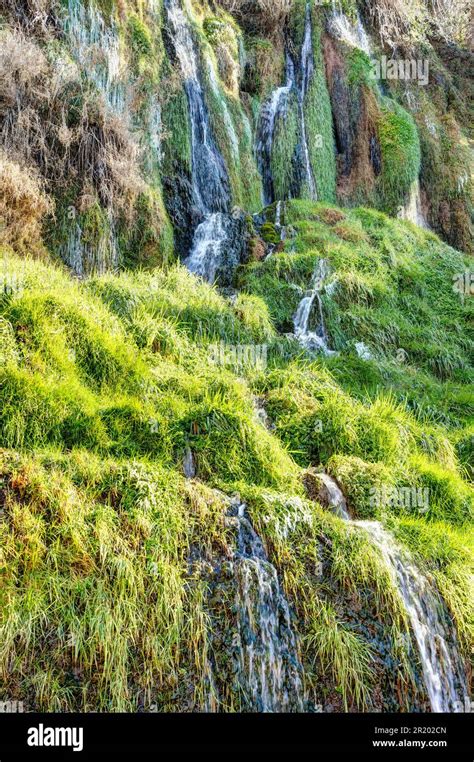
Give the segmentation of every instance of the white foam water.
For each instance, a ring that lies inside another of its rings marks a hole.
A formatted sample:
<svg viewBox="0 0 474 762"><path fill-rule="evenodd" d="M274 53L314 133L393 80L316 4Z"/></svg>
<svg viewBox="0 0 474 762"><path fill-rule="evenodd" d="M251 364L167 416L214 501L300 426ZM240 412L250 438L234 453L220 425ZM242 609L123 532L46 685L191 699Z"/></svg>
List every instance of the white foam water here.
<svg viewBox="0 0 474 762"><path fill-rule="evenodd" d="M398 218L412 222L418 226L426 229L429 227L423 212L419 179L417 178L412 184L408 200L404 207L399 210Z"/></svg>
<svg viewBox="0 0 474 762"><path fill-rule="evenodd" d="M327 331L326 331L321 294L324 288L324 284L329 274L328 264L326 259L320 259L313 277L312 288L303 298L300 303L294 318L294 330L296 337L302 346L310 350L318 350L327 355L335 354L329 347ZM313 331L310 327L310 323L315 303L317 307L317 318L316 327Z"/></svg>
<svg viewBox="0 0 474 762"><path fill-rule="evenodd" d="M371 57L372 52L369 38L359 13L357 12L354 19L350 19L344 11L339 0L332 0L332 12L328 21L328 30L332 36L350 46L361 50Z"/></svg>
<svg viewBox="0 0 474 762"><path fill-rule="evenodd" d="M444 604L435 586L415 565L410 555L399 547L394 538L378 521L357 521L352 523L369 534L373 542L378 548L384 560L403 601L418 648L425 685L430 702L432 712L458 712L463 698L468 693L462 662L455 643L455 634Z"/></svg>
<svg viewBox="0 0 474 762"><path fill-rule="evenodd" d="M344 496L340 488L334 479L324 472L321 472L316 475L323 483L325 488L329 506L332 512L340 518L350 521L350 515L347 508L347 504Z"/></svg>
<svg viewBox="0 0 474 762"><path fill-rule="evenodd" d="M377 521L355 521L350 518L344 497L339 487L331 477L321 473L319 477L324 483L328 492L330 508L354 527L367 533L381 554L394 584L403 602L416 642L421 663L424 681L432 712L462 712L462 698L468 695L465 673L460 655L457 647L455 631L443 601L435 585L418 569L409 553L398 545L392 534Z"/></svg>
<svg viewBox="0 0 474 762"><path fill-rule="evenodd" d="M312 43L312 32L311 7L309 2L306 6L304 36L300 55L298 77L294 61L288 52L286 62L286 83L274 90L269 100L263 105L260 117L257 145L257 158L263 184L263 205L270 205L276 198L271 164L276 125L278 120L284 117L288 107L290 94L295 91L298 104L298 117L300 125L301 141L301 147L303 158L303 172L306 184L306 192L312 200L317 200L317 189L311 162L305 112L305 102L314 72L314 61Z"/></svg>
<svg viewBox="0 0 474 762"><path fill-rule="evenodd" d="M211 283L215 282L218 265L225 250L225 246L228 241L228 232L230 219L228 215L217 212L206 216L204 220L196 229L190 254L184 261L185 266L196 275Z"/></svg>
<svg viewBox="0 0 474 762"><path fill-rule="evenodd" d="M279 582L276 569L268 560L261 540L255 531L248 516L245 505L235 507L238 529L238 544L234 562L234 567L237 584L238 637L236 643L238 678L244 701L250 711L267 712L297 712L304 710L304 693L302 679L302 668L299 660L297 639L293 631L292 619L288 603Z"/></svg>

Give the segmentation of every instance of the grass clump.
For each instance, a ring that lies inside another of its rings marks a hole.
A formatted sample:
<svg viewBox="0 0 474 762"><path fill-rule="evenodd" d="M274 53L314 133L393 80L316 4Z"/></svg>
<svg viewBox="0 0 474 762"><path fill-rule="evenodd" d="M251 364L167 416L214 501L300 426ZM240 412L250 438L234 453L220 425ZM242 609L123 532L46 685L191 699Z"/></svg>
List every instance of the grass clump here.
<svg viewBox="0 0 474 762"><path fill-rule="evenodd" d="M1 525L3 566L0 678L11 695L20 695L27 707L47 711L134 711L148 709L153 703L162 711L177 690L184 702L187 688L179 687L183 669L187 668L197 687L203 677L194 665L194 650L203 647L200 623L201 612L195 586L187 579L186 558L191 542L209 545L215 530L221 543L226 541L220 502L195 488L196 498L190 499L178 474L151 464L99 460L83 453L64 458L53 451L33 458L3 452L0 466L5 515Z"/></svg>
<svg viewBox="0 0 474 762"><path fill-rule="evenodd" d="M396 213L403 204L410 191L411 185L418 177L420 169L420 144L416 125L412 116L394 101L385 98L382 103L378 131L382 157L382 172L380 181L384 202L384 210L392 214Z"/></svg>

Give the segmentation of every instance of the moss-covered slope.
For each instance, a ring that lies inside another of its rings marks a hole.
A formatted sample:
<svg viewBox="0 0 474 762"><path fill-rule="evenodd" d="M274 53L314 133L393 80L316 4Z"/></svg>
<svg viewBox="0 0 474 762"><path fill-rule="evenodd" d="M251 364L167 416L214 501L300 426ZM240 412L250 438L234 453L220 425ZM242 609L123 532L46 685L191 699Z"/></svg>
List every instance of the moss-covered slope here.
<svg viewBox="0 0 474 762"><path fill-rule="evenodd" d="M469 574L473 491L467 476L472 459L472 340L464 330L471 303L453 292L452 277L466 266L462 256L430 234L363 208L347 213L319 204L293 202L284 208L293 253L283 252L241 270L241 295L229 301L179 267L150 274L105 275L80 283L61 270L4 252L0 387L2 521L2 680L32 709L181 709L214 708L222 710L251 708L232 677L233 592L223 564L234 543L225 495L239 492L275 566L294 611L307 692L313 703L340 709L414 709L425 701L416 655L407 647L405 614L381 557L368 538L306 497L304 472L309 466L323 468L343 486L353 517L379 519L414 553L420 568L432 573L454 619L465 655L470 651ZM332 288L323 296L330 340L339 354L326 358L304 354L295 339L279 335L278 328L289 328L296 305L322 255L330 261ZM427 510L372 495L390 496L394 490L420 489L430 497ZM367 343L373 359L361 359L353 349L356 339ZM183 460L192 453L195 478L184 477ZM269 415L270 430L256 412L256 398Z"/></svg>

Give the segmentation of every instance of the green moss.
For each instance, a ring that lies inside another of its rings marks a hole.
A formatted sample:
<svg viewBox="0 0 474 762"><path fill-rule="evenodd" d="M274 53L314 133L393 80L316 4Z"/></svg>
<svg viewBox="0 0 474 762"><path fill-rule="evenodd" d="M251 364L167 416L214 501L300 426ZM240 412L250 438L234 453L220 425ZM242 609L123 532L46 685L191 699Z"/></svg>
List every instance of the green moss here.
<svg viewBox="0 0 474 762"><path fill-rule="evenodd" d="M184 91L180 90L172 93L165 102L163 110L163 122L166 134L164 144L163 175L173 175L178 167L182 166L186 172L191 172L191 140L189 124L189 117L187 100Z"/></svg>
<svg viewBox="0 0 474 762"><path fill-rule="evenodd" d="M128 18L128 26L130 37L130 42L133 54L139 59L143 56L152 56L153 52L153 46L151 34L149 30L141 19L135 14L131 14Z"/></svg>
<svg viewBox="0 0 474 762"><path fill-rule="evenodd" d="M280 242L280 237L276 230L275 226L272 222L267 222L262 225L261 231L261 235L263 239L266 243L272 244L276 244Z"/></svg>
<svg viewBox="0 0 474 762"><path fill-rule="evenodd" d="M296 97L292 92L285 113L280 115L275 124L271 161L271 173L273 180L274 194L276 199L284 199L294 196L299 190L295 183L295 168L297 160L296 153L301 137L299 124L298 105Z"/></svg>
<svg viewBox="0 0 474 762"><path fill-rule="evenodd" d="M124 225L121 240L121 249L124 253L124 264L128 267L142 267L149 268L169 264L174 259L174 240L173 229L165 211L161 192L150 187L147 192L141 193L136 202L135 217L132 227Z"/></svg>
<svg viewBox="0 0 474 762"><path fill-rule="evenodd" d="M384 98L381 105L381 115L378 127L378 132L382 157L382 172L379 182L380 190L382 194L384 211L395 215L406 201L413 183L418 177L420 169L420 146L417 128L413 117L394 101Z"/></svg>
<svg viewBox="0 0 474 762"><path fill-rule="evenodd" d="M364 85L371 88L374 84L374 75L372 62L365 52L359 49L355 49L350 52L347 61L347 75L348 83L352 86Z"/></svg>
<svg viewBox="0 0 474 762"><path fill-rule="evenodd" d="M335 201L336 195L336 172L335 145L333 131L333 122L330 98L326 82L325 63L323 58L321 38L322 30L320 17L314 9L312 16L313 37L314 74L304 106L306 124L312 169L316 184L318 200L330 203Z"/></svg>

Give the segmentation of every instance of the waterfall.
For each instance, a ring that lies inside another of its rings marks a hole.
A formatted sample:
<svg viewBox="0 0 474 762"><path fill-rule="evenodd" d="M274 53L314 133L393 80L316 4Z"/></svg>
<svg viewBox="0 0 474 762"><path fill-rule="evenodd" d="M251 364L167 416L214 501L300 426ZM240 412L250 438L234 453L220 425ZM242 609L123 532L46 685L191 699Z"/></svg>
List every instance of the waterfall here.
<svg viewBox="0 0 474 762"><path fill-rule="evenodd" d="M231 220L229 216L218 211L217 213L207 215L203 222L197 227L194 237L192 249L189 255L184 261L185 266L192 272L212 284L215 280L218 266L226 253L226 249L229 244Z"/></svg>
<svg viewBox="0 0 474 762"><path fill-rule="evenodd" d="M288 97L295 85L295 73L294 64L288 55L286 71L286 84L273 92L270 99L263 105L260 117L259 135L257 145L257 157L259 170L262 177L263 187L263 202L265 206L272 203L275 195L271 167L271 159L275 129L278 117L285 113L288 103Z"/></svg>
<svg viewBox="0 0 474 762"><path fill-rule="evenodd" d="M415 565L409 553L398 545L392 535L377 521L352 521L346 511L346 516L341 515L354 527L367 533L380 552L393 582L402 600L417 644L425 685L430 702L432 712L460 712L463 705L463 698L468 695L466 680L462 660L457 648L455 631L443 601L435 586ZM334 480L325 474L317 474L323 480L331 500L330 507L334 510L340 507L342 493Z"/></svg>
<svg viewBox="0 0 474 762"><path fill-rule="evenodd" d="M237 642L237 676L247 704L252 711L272 712L304 711L304 695L302 681L302 667L299 661L297 643L292 627L292 621L289 606L280 585L275 567L269 562L260 539L249 520L245 505L233 505L238 529L238 539L234 567L237 584L237 598L236 602L239 620Z"/></svg>
<svg viewBox="0 0 474 762"><path fill-rule="evenodd" d="M324 472L319 472L317 476L323 484L326 499L329 506L333 513L344 520L350 520L350 515L347 508L347 504L344 496L336 481Z"/></svg>
<svg viewBox="0 0 474 762"><path fill-rule="evenodd" d="M276 124L279 118L284 116L288 107L289 96L292 91L296 93L298 104L298 116L300 129L305 178L309 195L312 200L317 200L317 191L314 175L311 164L308 135L304 107L314 71L314 61L312 45L312 33L311 8L309 2L306 6L305 28L299 64L299 75L297 79L295 63L287 52L286 69L286 84L275 89L268 101L263 105L260 117L259 132L257 144L257 160L263 183L263 205L270 205L275 199L275 190L271 167L271 162Z"/></svg>
<svg viewBox="0 0 474 762"><path fill-rule="evenodd" d="M405 206L400 209L398 213L398 218L401 219L410 221L418 226L426 229L429 227L423 212L419 179L417 178L413 183L410 190L409 198Z"/></svg>
<svg viewBox="0 0 474 762"><path fill-rule="evenodd" d="M305 27L304 37L301 54L301 81L298 91L298 102L300 118L300 123L305 169L305 173L310 199L317 200L317 194L315 181L311 165L306 124L306 120L304 110L305 101L314 71L314 61L312 45L312 33L311 10L309 2L306 6Z"/></svg>
<svg viewBox="0 0 474 762"><path fill-rule="evenodd" d="M321 295L324 285L329 273L327 259L320 259L313 277L312 290L301 300L294 318L294 328L296 337L302 346L310 350L320 350L327 355L334 354L328 345L328 337L325 325ZM313 307L316 302L318 309L318 323L315 331L310 329L310 319L313 311Z"/></svg>
<svg viewBox="0 0 474 762"><path fill-rule="evenodd" d="M78 63L86 72L88 77L95 85L111 110L123 116L127 114L127 107L126 88L121 69L120 42L120 37L118 29L112 19L106 24L100 12L93 3L84 3L79 0L68 0L68 13L64 25L65 32L69 40L72 54Z"/></svg>
<svg viewBox="0 0 474 762"><path fill-rule="evenodd" d="M225 224L224 218L230 207L229 179L223 158L218 149L212 134L210 119L201 82L198 59L189 21L178 0L165 0L165 6L176 55L181 70L188 103L191 131L192 186L194 203L203 220L196 230L190 253L184 263L193 272L210 281L214 279L220 255L224 253L228 242L227 234L230 226ZM209 70L211 87L217 87L211 63Z"/></svg>
<svg viewBox="0 0 474 762"><path fill-rule="evenodd" d="M332 0L332 12L328 21L328 30L332 36L340 40L351 47L355 47L365 52L367 56L371 57L371 48L370 41L365 29L361 18L359 12L357 12L354 20L351 20L344 12L339 0Z"/></svg>
<svg viewBox="0 0 474 762"><path fill-rule="evenodd" d="M393 537L379 522L361 521L352 523L367 532L380 551L404 604L417 644L422 667L424 680L431 706L432 712L448 712L459 711L463 697L468 695L462 662L455 643L455 635L443 602L434 585L417 569L409 555L398 546Z"/></svg>
<svg viewBox="0 0 474 762"><path fill-rule="evenodd" d="M191 124L192 182L195 205L203 215L228 211L230 203L229 183L225 164L212 135L209 115L200 78L198 59L189 21L178 0L165 0L165 4L177 58L180 65L187 97Z"/></svg>

